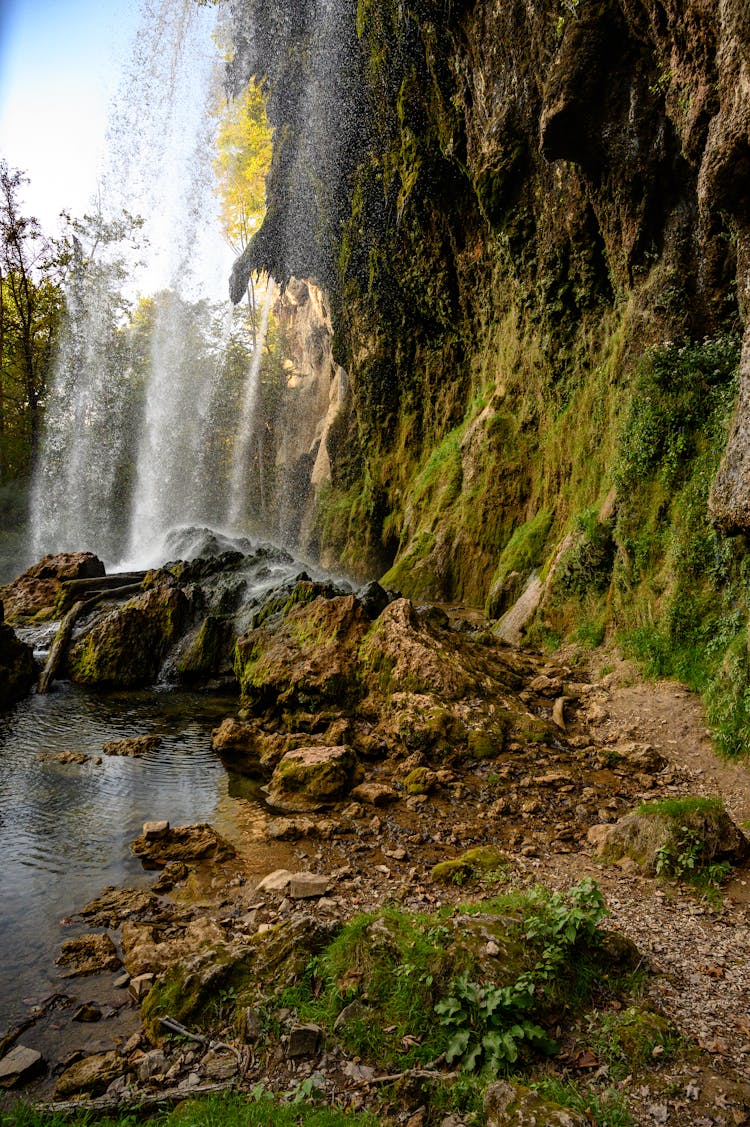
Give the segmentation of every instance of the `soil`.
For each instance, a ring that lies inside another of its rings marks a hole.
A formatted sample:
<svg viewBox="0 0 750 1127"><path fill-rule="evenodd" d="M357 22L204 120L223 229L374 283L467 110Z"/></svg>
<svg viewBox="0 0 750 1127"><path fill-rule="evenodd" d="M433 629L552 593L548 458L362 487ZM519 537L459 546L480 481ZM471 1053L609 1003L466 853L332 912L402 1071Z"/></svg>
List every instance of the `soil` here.
<svg viewBox="0 0 750 1127"><path fill-rule="evenodd" d="M255 926L284 919L300 908L281 893L255 891L261 877L278 867L328 874L328 895L306 905L321 918L340 919L395 899L411 910L433 910L441 904L492 895L495 888L441 885L431 879L432 866L478 844L496 844L509 856L512 882L564 888L588 875L600 882L610 914L606 926L630 937L642 952L650 1001L677 1025L686 1047L663 1062L657 1056L627 1077L609 1077L581 1027L566 1031L562 1055L571 1079L621 1090L637 1124L697 1125L750 1123L750 869L738 868L720 896L708 902L682 884L644 877L627 865L603 866L586 836L591 825L613 821L645 799L684 794L720 795L737 823L750 820L750 771L745 765L721 763L714 754L699 699L677 683L644 683L631 665L610 654L570 651L535 658L541 677L554 677L563 667L579 691L565 703L566 730L554 747L513 747L492 761L460 763L443 772L434 794L406 797L386 810L346 802L327 814L321 829L290 843L267 840L272 815L254 816L238 830L240 855L220 868L197 869L187 888L172 895L188 914L206 913L229 929L252 907ZM352 1109L372 1103L379 1091L373 1069L344 1059L335 1048L316 1060L294 1062L279 1055L250 1063L244 1081L249 1089L261 1079L276 1090L292 1088L311 1075L333 1097ZM25 1099L49 1099L63 1060L70 1053L73 1001L23 1032L22 1043L41 1047L52 1064L51 1072L22 1091ZM110 1048L133 1032L138 1014L131 1004L118 1004L108 1020L93 1026L85 1052ZM636 746L668 761L665 766L646 771L629 768L615 753ZM86 978L77 991L68 979L63 989L79 1003L95 997L95 981ZM397 775L388 760L371 768L373 780L392 785ZM416 1107L394 1110L394 1121L421 1124ZM553 715L554 692L546 710Z"/></svg>

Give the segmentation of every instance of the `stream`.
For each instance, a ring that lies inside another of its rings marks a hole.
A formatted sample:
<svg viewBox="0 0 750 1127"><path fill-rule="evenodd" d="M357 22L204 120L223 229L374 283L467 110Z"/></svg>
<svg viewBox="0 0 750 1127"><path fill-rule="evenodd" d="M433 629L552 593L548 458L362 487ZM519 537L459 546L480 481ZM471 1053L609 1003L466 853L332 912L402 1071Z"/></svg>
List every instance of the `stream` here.
<svg viewBox="0 0 750 1127"><path fill-rule="evenodd" d="M166 818L174 824L209 821L231 837L235 813L249 800L234 796L237 788L211 749L210 733L223 717L236 710L236 698L204 696L162 688L102 696L69 683L58 683L49 695L33 695L0 717L0 978L0 1035L27 1012L28 1006L61 987L54 961L62 941L76 931L63 922L107 884L145 884L153 880L128 848L146 820ZM107 740L153 733L163 738L159 748L139 758L103 756L101 747ZM83 752L91 758L85 764L62 763L39 757L68 751Z"/></svg>

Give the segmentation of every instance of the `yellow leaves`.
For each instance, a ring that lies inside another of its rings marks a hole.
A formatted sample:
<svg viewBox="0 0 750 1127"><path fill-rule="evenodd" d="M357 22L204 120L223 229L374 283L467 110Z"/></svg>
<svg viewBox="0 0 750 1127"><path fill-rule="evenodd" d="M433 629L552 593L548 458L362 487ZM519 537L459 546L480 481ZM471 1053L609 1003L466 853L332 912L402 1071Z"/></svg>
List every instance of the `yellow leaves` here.
<svg viewBox="0 0 750 1127"><path fill-rule="evenodd" d="M265 211L265 181L271 162L273 131L267 120L265 98L261 85L252 80L241 95L230 102L223 98L217 110L219 122L217 133L217 156L214 162L217 194L221 203L220 216L225 236L234 250L241 251L261 222Z"/></svg>

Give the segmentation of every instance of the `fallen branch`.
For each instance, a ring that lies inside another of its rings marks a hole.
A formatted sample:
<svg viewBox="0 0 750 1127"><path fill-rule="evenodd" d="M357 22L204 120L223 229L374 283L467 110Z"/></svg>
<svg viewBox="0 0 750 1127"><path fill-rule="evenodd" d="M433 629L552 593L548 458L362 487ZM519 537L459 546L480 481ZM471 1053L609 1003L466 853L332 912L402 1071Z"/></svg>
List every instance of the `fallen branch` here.
<svg viewBox="0 0 750 1127"><path fill-rule="evenodd" d="M34 1109L40 1112L63 1115L84 1112L135 1111L139 1109L180 1102L186 1099L227 1091L234 1087L234 1080L211 1085L167 1089L158 1093L150 1093L135 1091L118 1096L104 1096L87 1099L36 1104Z"/></svg>
<svg viewBox="0 0 750 1127"><path fill-rule="evenodd" d="M402 1072L376 1077L368 1081L371 1085L376 1085L395 1082L407 1077L411 1078L428 1079L454 1080L460 1076L459 1072L452 1072L448 1073L435 1070L413 1068L405 1070Z"/></svg>

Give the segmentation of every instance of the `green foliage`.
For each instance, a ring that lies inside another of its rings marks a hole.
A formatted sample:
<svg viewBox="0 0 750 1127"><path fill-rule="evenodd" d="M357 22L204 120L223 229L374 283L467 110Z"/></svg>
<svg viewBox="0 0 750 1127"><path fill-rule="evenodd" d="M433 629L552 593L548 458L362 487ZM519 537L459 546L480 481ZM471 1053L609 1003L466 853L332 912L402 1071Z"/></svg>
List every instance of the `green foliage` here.
<svg viewBox="0 0 750 1127"><path fill-rule="evenodd" d="M575 543L561 559L555 573L553 584L553 594L582 596L590 592L599 593L606 591L610 584L615 553L615 544L613 536L613 524L611 520L599 521L596 509L590 509L577 517L574 529Z"/></svg>
<svg viewBox="0 0 750 1127"><path fill-rule="evenodd" d="M584 1114L599 1127L634 1127L635 1121L629 1112L623 1094L610 1087L601 1089L593 1085L586 1085L550 1077L533 1083L532 1087L548 1100Z"/></svg>

